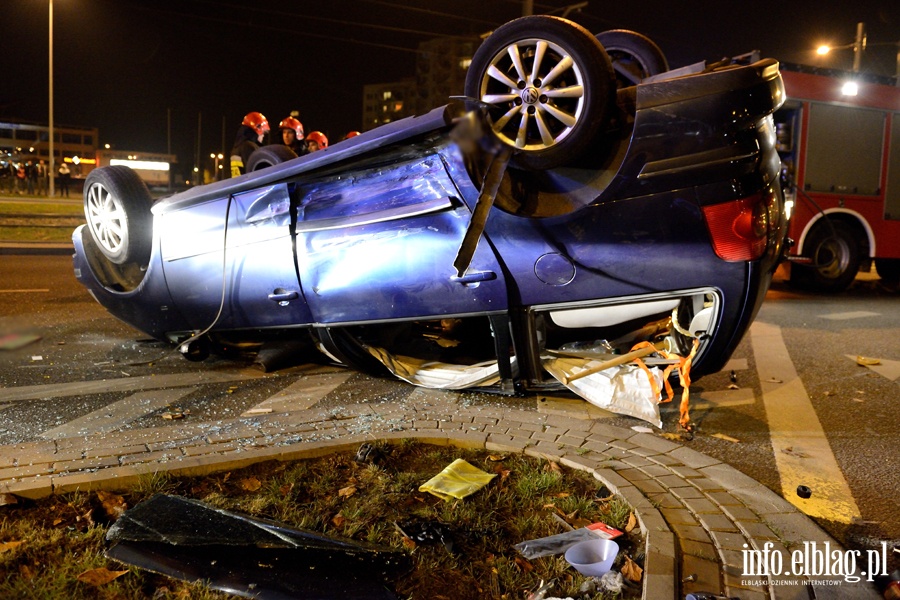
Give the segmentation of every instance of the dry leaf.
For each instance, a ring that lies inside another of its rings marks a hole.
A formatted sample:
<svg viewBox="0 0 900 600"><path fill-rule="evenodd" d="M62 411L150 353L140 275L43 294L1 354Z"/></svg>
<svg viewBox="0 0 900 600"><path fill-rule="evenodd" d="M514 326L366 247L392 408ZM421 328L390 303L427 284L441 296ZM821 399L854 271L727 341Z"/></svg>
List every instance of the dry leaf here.
<svg viewBox="0 0 900 600"><path fill-rule="evenodd" d="M240 487L244 490L249 492L253 492L257 491L261 488L262 484L257 478L253 477L249 477L241 480Z"/></svg>
<svg viewBox="0 0 900 600"><path fill-rule="evenodd" d="M629 557L624 555L625 563L620 570L624 578L636 582L640 582L642 578L643 569Z"/></svg>
<svg viewBox="0 0 900 600"><path fill-rule="evenodd" d="M0 543L0 554L5 552L10 551L23 544L23 541L12 541L8 542Z"/></svg>
<svg viewBox="0 0 900 600"><path fill-rule="evenodd" d="M52 525L55 526L59 525L63 520L59 518L56 518L52 523Z"/></svg>
<svg viewBox="0 0 900 600"><path fill-rule="evenodd" d="M350 485L352 486L347 486L343 488L339 489L338 493L339 497L344 498L349 498L357 492L357 487Z"/></svg>
<svg viewBox="0 0 900 600"><path fill-rule="evenodd" d="M77 576L77 580L83 583L96 587L104 585L129 572L127 570L119 571L111 571L105 568L98 568L83 572Z"/></svg>
<svg viewBox="0 0 900 600"><path fill-rule="evenodd" d="M727 386L727 389L736 390L740 389L740 388L737 384L733 383L732 383Z"/></svg>
<svg viewBox="0 0 900 600"><path fill-rule="evenodd" d="M513 560L522 572L528 573L534 570L534 566L526 559L522 557L517 557Z"/></svg>
<svg viewBox="0 0 900 600"><path fill-rule="evenodd" d="M31 580L35 577L35 573L33 569L27 565L23 564L19 566L19 573L21 577L27 580Z"/></svg>
<svg viewBox="0 0 900 600"><path fill-rule="evenodd" d="M545 469L552 472L561 473L561 469L558 463L550 461Z"/></svg>
<svg viewBox="0 0 900 600"><path fill-rule="evenodd" d="M557 498L566 498L570 496L571 494L572 493L565 492L562 492L552 495Z"/></svg>
<svg viewBox="0 0 900 600"><path fill-rule="evenodd" d="M285 497L289 495L293 489L294 485L294 483L289 483L291 484L282 485L279 489L280 493Z"/></svg>
<svg viewBox="0 0 900 600"><path fill-rule="evenodd" d="M629 516L627 523L625 527L625 532L631 532L634 528L637 523L636 517L632 511Z"/></svg>
<svg viewBox="0 0 900 600"><path fill-rule="evenodd" d="M663 432L663 433L658 434L661 435L663 438L668 439L674 441L683 441L683 439L681 435L674 433Z"/></svg>
<svg viewBox="0 0 900 600"><path fill-rule="evenodd" d="M0 506L9 505L13 505L19 503L15 495L10 493L0 493Z"/></svg>
<svg viewBox="0 0 900 600"><path fill-rule="evenodd" d="M415 541L410 538L406 537L402 537L402 543L404 547L404 548L409 549L411 550L416 548L416 544Z"/></svg>
<svg viewBox="0 0 900 600"><path fill-rule="evenodd" d="M127 509L127 505L123 497L106 491L101 490L97 492L97 496L107 517L112 520L118 519Z"/></svg>
<svg viewBox="0 0 900 600"><path fill-rule="evenodd" d="M498 475L500 476L500 483L504 482L508 478L511 473L511 469L505 469L500 466L497 466L494 471Z"/></svg>
<svg viewBox="0 0 900 600"><path fill-rule="evenodd" d="M875 358L871 358L857 355L856 360L857 364L861 366L880 365L882 360Z"/></svg>
<svg viewBox="0 0 900 600"><path fill-rule="evenodd" d="M83 515L76 517L76 522L85 521L88 526L91 526L95 524L93 517L93 509L88 509Z"/></svg>
<svg viewBox="0 0 900 600"><path fill-rule="evenodd" d="M715 433L710 436L720 439L734 443L739 443L740 441L739 439L720 433Z"/></svg>
<svg viewBox="0 0 900 600"><path fill-rule="evenodd" d="M342 514L338 513L332 518L331 522L333 523L335 527L341 527L346 520L346 519Z"/></svg>
<svg viewBox="0 0 900 600"><path fill-rule="evenodd" d="M487 457L488 459L489 460L493 462L497 462L505 460L508 457L505 455L496 455L492 454Z"/></svg>
<svg viewBox="0 0 900 600"><path fill-rule="evenodd" d="M582 528L592 524L592 520L581 517L583 518L578 518L571 521L570 524L576 529Z"/></svg>

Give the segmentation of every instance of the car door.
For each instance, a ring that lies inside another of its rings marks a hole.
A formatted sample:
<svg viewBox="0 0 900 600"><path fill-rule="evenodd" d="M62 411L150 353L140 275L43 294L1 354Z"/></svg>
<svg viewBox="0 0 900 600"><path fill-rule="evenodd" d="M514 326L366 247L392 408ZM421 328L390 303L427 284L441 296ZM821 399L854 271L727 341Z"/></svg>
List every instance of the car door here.
<svg viewBox="0 0 900 600"><path fill-rule="evenodd" d="M302 288L315 321L321 324L355 323L452 315L481 314L503 311L507 308L506 286L498 263L489 245L482 240L467 271L458 278L453 263L471 216L437 153L394 161L386 165L303 183L298 186L297 257Z"/></svg>
<svg viewBox="0 0 900 600"><path fill-rule="evenodd" d="M291 233L290 197L289 184L278 183L163 214L161 241L167 283L177 306L194 328L204 328L215 320L216 328L275 327L309 324L310 312L303 299L295 266Z"/></svg>

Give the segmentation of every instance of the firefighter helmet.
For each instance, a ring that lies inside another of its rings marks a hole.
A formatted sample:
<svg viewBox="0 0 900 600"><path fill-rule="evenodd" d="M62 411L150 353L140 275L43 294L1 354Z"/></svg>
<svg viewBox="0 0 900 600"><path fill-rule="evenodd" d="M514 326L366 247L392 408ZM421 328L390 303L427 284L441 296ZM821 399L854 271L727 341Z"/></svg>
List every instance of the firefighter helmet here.
<svg viewBox="0 0 900 600"><path fill-rule="evenodd" d="M250 112L243 118L242 125L252 128L258 135L262 135L268 133L270 129L268 122L265 116L258 112Z"/></svg>
<svg viewBox="0 0 900 600"><path fill-rule="evenodd" d="M311 141L317 144L319 149L323 149L328 147L328 139L322 132L318 131L314 131L306 136L307 143Z"/></svg>
<svg viewBox="0 0 900 600"><path fill-rule="evenodd" d="M281 121L279 124L279 130L290 129L294 131L298 140L304 139L304 131L302 123L298 119L289 116Z"/></svg>

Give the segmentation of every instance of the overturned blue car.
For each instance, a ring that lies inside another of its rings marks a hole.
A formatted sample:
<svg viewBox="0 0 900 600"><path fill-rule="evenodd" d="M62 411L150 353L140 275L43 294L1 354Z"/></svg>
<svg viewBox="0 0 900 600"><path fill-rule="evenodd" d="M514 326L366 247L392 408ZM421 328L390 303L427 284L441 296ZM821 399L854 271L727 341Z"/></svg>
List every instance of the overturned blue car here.
<svg viewBox="0 0 900 600"><path fill-rule="evenodd" d="M548 356L581 355L587 349L615 356L645 340L684 357L693 350L694 377L720 369L734 351L759 308L781 255L786 226L772 116L785 97L776 61L727 60L669 71L655 44L634 32L616 31L594 35L568 20L544 16L519 18L493 31L473 57L463 95L424 115L391 123L296 159L264 146L247 175L194 188L153 202L142 182L126 166L94 169L85 184L86 223L74 232L76 277L109 312L147 334L175 345L189 358L275 340L309 340L333 360L366 371L391 371L416 383L415 372L431 364L461 367L452 387L487 384L504 391L534 390L559 385L543 367Z"/></svg>

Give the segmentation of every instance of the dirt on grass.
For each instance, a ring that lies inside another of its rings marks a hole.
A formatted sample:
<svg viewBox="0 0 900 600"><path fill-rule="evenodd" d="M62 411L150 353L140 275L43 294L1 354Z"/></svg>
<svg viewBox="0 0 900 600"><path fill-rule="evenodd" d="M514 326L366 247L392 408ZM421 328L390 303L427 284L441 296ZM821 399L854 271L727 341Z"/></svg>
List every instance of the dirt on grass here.
<svg viewBox="0 0 900 600"><path fill-rule="evenodd" d="M285 526L335 537L388 546L407 554L413 567L390 585L400 599L526 599L544 583L552 581L547 597L599 600L603 598L641 598L640 581L626 585L621 595L598 590L598 579L581 576L559 554L528 560L513 547L521 542L560 533L599 521L626 533L616 539L620 550L613 569L618 570L631 559L642 566L644 542L630 507L589 474L520 454L497 454L405 440L395 444L372 442L368 461L349 451L303 461L261 463L244 469L196 478L175 478L162 475L148 476L127 492L76 493L32 501L6 496L0 499L0 598L102 598L106 599L231 598L202 584L180 581L123 564L105 557L106 532L121 513L160 492L200 500L214 507L279 522ZM446 501L418 488L459 457L494 477L486 486L461 500ZM426 527L438 527L446 543L427 541L408 532Z"/></svg>

